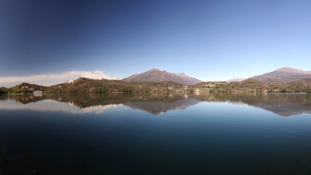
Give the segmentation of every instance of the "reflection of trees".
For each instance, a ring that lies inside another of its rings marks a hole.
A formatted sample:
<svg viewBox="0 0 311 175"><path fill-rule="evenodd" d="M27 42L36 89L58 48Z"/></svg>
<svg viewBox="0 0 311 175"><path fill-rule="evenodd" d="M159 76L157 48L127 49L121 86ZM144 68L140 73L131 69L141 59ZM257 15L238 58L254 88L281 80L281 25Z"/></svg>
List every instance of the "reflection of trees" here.
<svg viewBox="0 0 311 175"><path fill-rule="evenodd" d="M71 94L67 94L49 95L45 95L40 97L36 97L31 95L24 95L4 96L0 96L2 100L6 100L10 99L25 104L49 99L61 102L70 103L78 107L83 108L94 106L104 105L111 104L118 104L127 102L132 101L175 101L184 98L182 94L175 94L173 95L165 93L153 94L145 93L147 94L98 94L94 93L86 94L88 93L80 94Z"/></svg>
<svg viewBox="0 0 311 175"><path fill-rule="evenodd" d="M0 95L0 101L4 101L9 99L12 100L16 100L14 101L19 102L25 104L26 104L30 102L35 102L45 100L43 99L46 99L41 96L35 96L31 94L25 94L23 95Z"/></svg>
<svg viewBox="0 0 311 175"><path fill-rule="evenodd" d="M269 94L265 93L210 93L212 94L199 95L195 97L200 100L209 101L220 101L224 102L226 101L232 103L238 103L238 102L258 107L271 111L277 114L282 116L286 116L297 115L303 113L311 113L311 95L301 94L281 94L273 93Z"/></svg>
<svg viewBox="0 0 311 175"><path fill-rule="evenodd" d="M113 104L117 104L124 103L131 101L150 101L148 100L155 101L172 101L184 98L180 95L181 96L174 95L176 96L170 96L167 94L98 94L92 93L90 94L66 94L59 96L54 96L56 95L49 96L49 98L58 101L65 102L69 102L78 107L83 108L94 106Z"/></svg>
<svg viewBox="0 0 311 175"><path fill-rule="evenodd" d="M11 99L24 104L49 99L74 105L81 108L85 108L95 106L113 104L119 104L121 103L136 109L140 109L155 114L175 109L183 109L200 101L221 102L238 103L242 103L262 108L273 112L283 116L297 115L303 113L311 113L311 95L301 94L278 94L256 93L212 93L190 94L185 95L183 94L172 94L162 93L154 94L150 93L138 94L99 94L95 93L85 94L71 94L48 95L44 95L40 97L36 97L32 95L8 95L0 96L0 100L6 100Z"/></svg>

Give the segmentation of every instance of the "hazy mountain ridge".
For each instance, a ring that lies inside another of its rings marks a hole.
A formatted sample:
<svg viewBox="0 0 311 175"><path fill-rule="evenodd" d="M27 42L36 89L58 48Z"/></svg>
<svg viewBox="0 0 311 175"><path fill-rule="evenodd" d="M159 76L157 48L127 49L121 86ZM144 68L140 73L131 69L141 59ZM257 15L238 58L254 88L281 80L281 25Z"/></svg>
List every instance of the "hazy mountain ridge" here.
<svg viewBox="0 0 311 175"><path fill-rule="evenodd" d="M241 78L235 78L227 80L228 83L233 82L240 82L245 80L248 78L239 77Z"/></svg>
<svg viewBox="0 0 311 175"><path fill-rule="evenodd" d="M262 81L272 83L286 83L293 82L299 80L311 78L311 71L304 71L287 67L283 67L274 71L252 77L253 78Z"/></svg>
<svg viewBox="0 0 311 175"><path fill-rule="evenodd" d="M201 81L197 79L189 76L183 73L171 73L164 70L156 69L158 68L154 68L150 70L139 74L135 74L121 80L124 80L122 81L135 82L154 82L171 81L186 85L192 85L196 84L200 82Z"/></svg>

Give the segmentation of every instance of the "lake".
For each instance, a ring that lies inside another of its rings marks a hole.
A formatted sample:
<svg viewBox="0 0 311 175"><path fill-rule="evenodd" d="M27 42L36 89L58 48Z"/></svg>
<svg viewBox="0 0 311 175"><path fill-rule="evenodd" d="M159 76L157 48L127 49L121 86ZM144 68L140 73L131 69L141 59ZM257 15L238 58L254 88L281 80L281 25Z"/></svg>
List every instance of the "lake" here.
<svg viewBox="0 0 311 175"><path fill-rule="evenodd" d="M269 174L278 175L311 174L311 94L269 94L239 93L235 94L219 93L208 93L206 94L136 94L132 95L120 94L72 94L36 96L30 95L14 95L0 96L0 175L12 174L16 175L23 174L65 175L72 174L178 174L213 174L217 175L230 174Z"/></svg>

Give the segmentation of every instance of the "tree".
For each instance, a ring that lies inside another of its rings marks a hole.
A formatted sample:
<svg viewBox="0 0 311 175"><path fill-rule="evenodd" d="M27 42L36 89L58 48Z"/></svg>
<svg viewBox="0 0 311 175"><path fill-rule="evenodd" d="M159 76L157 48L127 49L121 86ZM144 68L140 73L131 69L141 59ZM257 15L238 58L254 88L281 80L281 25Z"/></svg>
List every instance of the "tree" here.
<svg viewBox="0 0 311 175"><path fill-rule="evenodd" d="M8 89L4 87L1 87L0 90L0 94L7 94L8 93Z"/></svg>

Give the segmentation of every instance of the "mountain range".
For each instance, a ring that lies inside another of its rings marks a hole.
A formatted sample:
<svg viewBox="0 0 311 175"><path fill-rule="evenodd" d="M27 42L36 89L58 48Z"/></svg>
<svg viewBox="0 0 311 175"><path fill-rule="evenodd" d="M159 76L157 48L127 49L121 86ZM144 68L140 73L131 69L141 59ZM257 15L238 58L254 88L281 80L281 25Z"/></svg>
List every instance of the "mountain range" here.
<svg viewBox="0 0 311 175"><path fill-rule="evenodd" d="M194 85L202 81L199 81L201 80L189 76L183 73L171 73L164 70L156 69L158 68L154 68L150 70L139 74L135 74L121 80L131 82L154 82L171 81L179 83L185 85ZM251 77L249 77L263 82L275 84L279 84L292 82L305 79L311 78L311 71L304 71L287 67L283 67L274 71ZM247 78L237 78L233 79L227 80L227 82L238 82L243 81Z"/></svg>
<svg viewBox="0 0 311 175"><path fill-rule="evenodd" d="M311 93L311 71L304 71L287 67L283 67L274 71L245 79L232 79L229 84L223 81L215 82L204 82L183 73L172 73L162 70L154 68L148 71L130 76L122 80L92 79L80 77L80 79L70 80L63 83L50 86L42 86L34 84L23 83L10 88L2 87L0 89L0 94L13 93L28 93L37 90L43 91L46 93L60 93L64 92L79 93L85 92L104 93L125 93L170 91L179 92L187 90L192 91L199 91L199 89L210 88L221 91L261 91L261 90L277 92L298 92ZM189 87L184 87L184 85L189 85ZM240 80L240 84L236 82Z"/></svg>
<svg viewBox="0 0 311 175"><path fill-rule="evenodd" d="M121 80L124 80L122 81L135 82L154 82L171 81L179 83L185 85L192 85L196 84L200 82L201 81L197 79L189 76L183 73L171 73L164 70L156 69L158 68L154 68L150 70L149 71L138 74L135 74Z"/></svg>
<svg viewBox="0 0 311 175"><path fill-rule="evenodd" d="M311 71L304 71L287 67L283 67L274 71L260 75L252 77L252 78L265 82L277 84L275 83L286 83L304 79L311 78Z"/></svg>

